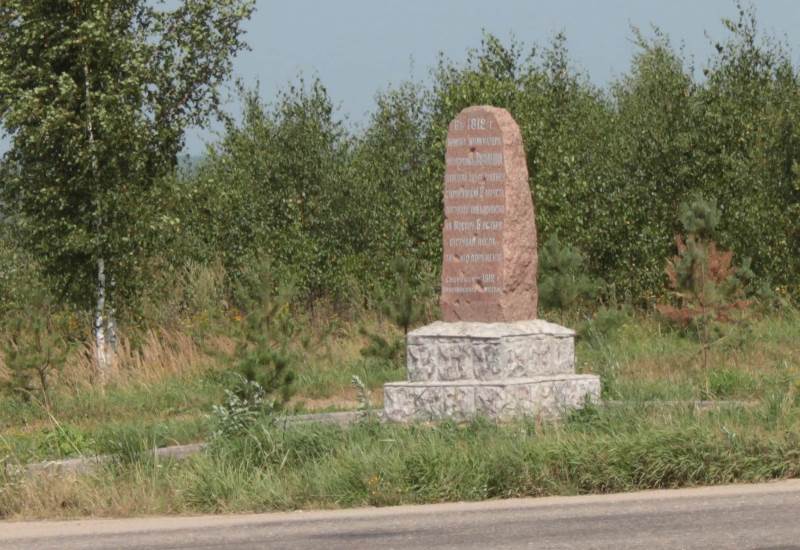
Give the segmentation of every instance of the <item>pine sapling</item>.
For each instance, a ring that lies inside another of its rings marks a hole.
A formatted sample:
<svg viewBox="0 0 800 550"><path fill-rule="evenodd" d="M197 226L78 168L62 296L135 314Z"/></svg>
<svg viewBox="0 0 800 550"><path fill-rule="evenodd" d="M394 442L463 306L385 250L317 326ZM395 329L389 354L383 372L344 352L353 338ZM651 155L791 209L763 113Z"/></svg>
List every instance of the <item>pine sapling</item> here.
<svg viewBox="0 0 800 550"><path fill-rule="evenodd" d="M296 334L297 328L291 311L292 287L287 285L276 285L271 277L271 266L269 261L257 261L242 276L236 285L235 299L239 307L239 326L234 336L237 344L234 356L235 371L238 376L233 392L238 399L239 406L249 405L261 412L271 412L281 409L289 400L292 394L294 378L293 366L298 359L289 347Z"/></svg>
<svg viewBox="0 0 800 550"><path fill-rule="evenodd" d="M366 357L373 357L389 361L401 365L405 350L405 340L411 328L419 322L424 317L425 311L424 305L430 290L424 282L419 282L409 262L405 258L397 257L392 263L395 281L393 292L385 296L380 306L381 313L394 325L402 331L402 337L385 337L362 328L360 333L369 339L368 345L361 349L361 354Z"/></svg>
<svg viewBox="0 0 800 550"><path fill-rule="evenodd" d="M660 304L656 307L663 316L682 327L694 327L700 340L704 367L708 368L708 351L715 341L712 334L719 325L735 321L735 313L742 315L750 305L750 301L745 299L744 285L737 276L737 269L732 265L733 253L719 249L713 238L720 216L715 202L698 199L684 204L680 207L680 221L686 233L685 237L680 235L676 236L677 255L668 260L666 270L669 288L675 304Z"/></svg>
<svg viewBox="0 0 800 550"><path fill-rule="evenodd" d="M38 393L47 410L51 409L52 382L54 375L61 371L66 361L69 348L64 313L55 309L47 295L42 290L31 295L27 310L15 312L6 323L4 336L0 342L0 350L5 366L10 372L10 377L3 385L7 390L20 393L25 400L30 400Z"/></svg>
<svg viewBox="0 0 800 550"><path fill-rule="evenodd" d="M585 258L580 250L568 244L561 242L557 235L553 235L545 243L540 252L539 259L540 278L538 290L540 303L546 309L559 311L561 323L563 324L565 312L576 309L582 301L589 299L596 293L597 282L586 274Z"/></svg>

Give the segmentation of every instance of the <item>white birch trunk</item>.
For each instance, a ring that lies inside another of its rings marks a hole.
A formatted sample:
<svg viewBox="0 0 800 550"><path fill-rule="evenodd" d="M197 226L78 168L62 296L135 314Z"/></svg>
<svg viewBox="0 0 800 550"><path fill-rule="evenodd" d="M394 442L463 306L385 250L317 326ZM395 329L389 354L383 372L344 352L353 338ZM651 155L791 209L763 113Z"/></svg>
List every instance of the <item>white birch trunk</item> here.
<svg viewBox="0 0 800 550"><path fill-rule="evenodd" d="M116 318L116 309L112 298L107 309L107 329L106 340L112 355L111 359L113 362L116 358L117 345L118 341ZM110 295L113 297L115 293L116 285L114 276L111 273L109 280Z"/></svg>
<svg viewBox="0 0 800 550"><path fill-rule="evenodd" d="M110 364L107 335L106 302L106 288L105 265L103 259L99 259L97 263L97 288L96 305L94 319L94 326L95 352L96 366L101 383L105 380Z"/></svg>
<svg viewBox="0 0 800 550"><path fill-rule="evenodd" d="M109 312L106 304L107 300L107 290L104 258L100 257L97 261L96 303L93 328L95 344L95 359L98 378L101 385L105 384L111 363L113 351L109 348L109 344L116 345L116 330L113 315L113 310ZM92 176L97 180L99 169L95 148L95 138L92 115L92 101L89 80L90 76L89 65L84 64L84 90L88 113L87 124L87 131L91 157ZM102 232L102 210L96 213L96 230L99 239ZM101 207L97 205L98 211Z"/></svg>

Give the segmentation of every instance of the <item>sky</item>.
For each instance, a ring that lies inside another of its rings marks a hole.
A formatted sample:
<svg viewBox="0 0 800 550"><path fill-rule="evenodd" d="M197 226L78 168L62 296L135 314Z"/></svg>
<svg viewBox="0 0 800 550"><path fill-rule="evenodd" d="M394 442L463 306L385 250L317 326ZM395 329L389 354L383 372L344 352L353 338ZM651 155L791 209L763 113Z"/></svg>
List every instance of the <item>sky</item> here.
<svg viewBox="0 0 800 550"><path fill-rule="evenodd" d="M726 37L720 18L737 16L734 0L350 0L257 0L256 12L246 26L251 51L241 53L234 63L234 76L249 86L259 85L262 98L267 102L301 74L308 80L319 76L343 118L355 129L366 122L377 92L409 79L426 82L440 52L457 63L465 59L467 49L479 46L484 29L507 42L511 36L528 46L547 45L557 32L565 32L571 59L595 84L604 86L626 72L636 47L632 40L631 24L647 31L656 24L702 68L712 49L712 41ZM754 2L761 30L789 42L795 64L800 66L800 0L763 0ZM185 152L193 155L202 154L206 143L215 141L218 129L190 129ZM231 88L226 110L235 115L239 113L239 104ZM0 142L0 152L7 148L7 142Z"/></svg>

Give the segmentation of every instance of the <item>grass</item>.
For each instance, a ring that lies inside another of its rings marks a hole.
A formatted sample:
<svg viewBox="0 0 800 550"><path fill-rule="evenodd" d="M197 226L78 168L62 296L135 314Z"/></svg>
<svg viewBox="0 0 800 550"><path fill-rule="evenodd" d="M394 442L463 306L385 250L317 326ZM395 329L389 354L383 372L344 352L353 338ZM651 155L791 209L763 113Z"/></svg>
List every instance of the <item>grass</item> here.
<svg viewBox="0 0 800 550"><path fill-rule="evenodd" d="M136 514L246 511L430 502L523 496L590 493L771 479L798 475L800 461L800 315L790 309L755 318L711 349L709 369L703 369L697 341L644 314L619 314L613 324L596 320L570 323L580 328L577 350L579 371L601 374L605 399L623 402L618 406L582 411L561 424L540 424L534 420L498 426L480 420L466 426L388 426L366 423L348 429L325 426L305 426L283 431L262 422L244 436L218 440L205 452L180 463L142 458L146 448L208 439L211 433L209 413L230 385L230 342L220 335L213 340L166 334L162 343L151 339L146 352L124 362L105 389L63 379L48 411L35 400L0 399L0 461L19 462L101 453L121 457L105 470L75 478L5 478L0 481L0 515L10 517L114 516ZM362 357L359 352L364 343L356 322L339 322L334 331L305 324L302 331L325 334L298 347L296 394L289 407L292 412L351 409L359 405L350 377L357 374L372 391L374 405L379 407L382 383L405 378L405 372L388 363ZM693 400L726 400L734 404L703 413L690 406ZM82 371L73 365L64 374L75 379ZM371 319L373 330L392 330Z"/></svg>
<svg viewBox="0 0 800 550"><path fill-rule="evenodd" d="M220 336L210 339L203 335L194 339L182 334L161 332L162 343L147 333L143 351L132 352L128 344L122 345L121 360L109 383L103 389L91 385L91 366L86 363L86 354L79 351L55 385L59 389L51 395L49 409L36 394L5 394L0 399L0 459L23 463L107 452L109 433L137 431L143 435L158 434L154 439L160 445L187 443L207 439L210 429L209 415L213 405L223 402L225 389L232 386L231 342ZM356 323L350 323L303 349L297 348L299 360L293 367L296 374L295 393L288 410L296 413L348 410L359 407L358 397L350 382L356 374L372 391L373 399L379 399L384 382L405 378L404 370L391 363L361 356L360 349L365 343ZM377 321L368 319L375 330L392 330ZM318 329L308 323L302 330L311 333Z"/></svg>
<svg viewBox="0 0 800 550"><path fill-rule="evenodd" d="M375 505L386 505L531 496L586 494L787 478L800 475L800 402L793 388L753 408L734 406L701 413L689 406L645 408L635 405L581 411L560 424L544 424L531 420L501 425L479 420L463 426L451 424L407 426L385 425L367 422L347 428L312 424L284 430L262 422L242 436L215 441L207 451L180 462L136 459L117 462L92 475L70 478L8 478L0 489L0 515L11 518L61 517L213 512L218 513Z"/></svg>
<svg viewBox="0 0 800 550"><path fill-rule="evenodd" d="M604 398L629 401L658 400L759 400L774 389L800 377L800 317L796 311L790 310L757 318L742 326L733 329L728 337L710 351L709 369L704 369L699 356L700 344L691 337L669 328L654 317L639 315L627 317L619 326L598 338L580 338L577 350L579 369L602 375Z"/></svg>

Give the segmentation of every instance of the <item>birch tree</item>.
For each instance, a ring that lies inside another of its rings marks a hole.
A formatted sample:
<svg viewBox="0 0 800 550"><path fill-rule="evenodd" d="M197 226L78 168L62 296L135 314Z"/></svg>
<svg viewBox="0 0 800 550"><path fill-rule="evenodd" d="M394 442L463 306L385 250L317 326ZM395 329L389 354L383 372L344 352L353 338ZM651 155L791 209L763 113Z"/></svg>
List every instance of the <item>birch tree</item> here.
<svg viewBox="0 0 800 550"><path fill-rule="evenodd" d="M242 24L252 14L253 0L185 0L168 2L149 0L3 0L0 4L0 122L12 141L2 163L0 205L14 215L26 245L34 254L60 294L81 307L94 310L93 332L101 377L109 362L115 336L115 310L136 291L137 275L148 252L158 247L157 230L180 223L159 206L159 182L175 168L187 127L204 124L212 115L220 113L221 85L230 75L233 57L245 47Z"/></svg>

